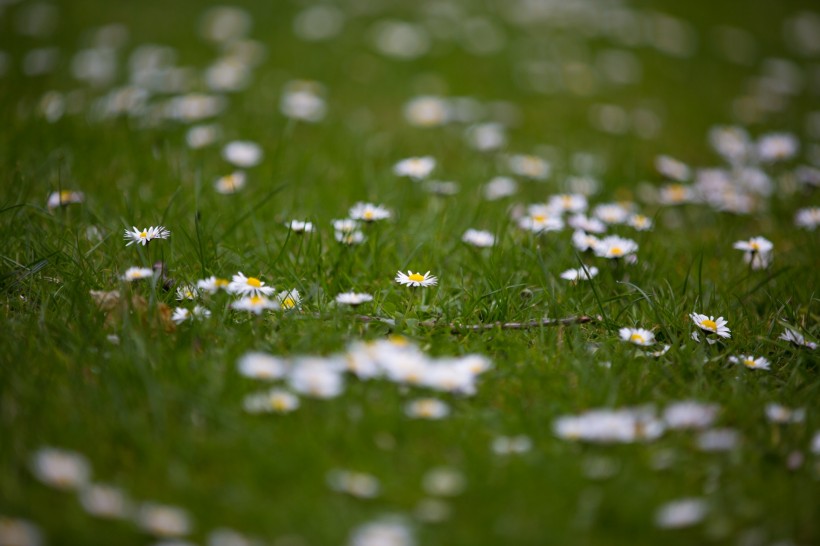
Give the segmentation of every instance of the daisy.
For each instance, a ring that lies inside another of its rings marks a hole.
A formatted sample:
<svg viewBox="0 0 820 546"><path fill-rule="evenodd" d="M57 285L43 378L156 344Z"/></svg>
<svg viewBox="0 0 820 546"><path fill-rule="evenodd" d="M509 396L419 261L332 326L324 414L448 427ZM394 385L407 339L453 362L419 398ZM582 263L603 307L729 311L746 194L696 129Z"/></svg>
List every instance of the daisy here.
<svg viewBox="0 0 820 546"><path fill-rule="evenodd" d="M794 222L796 226L812 231L815 230L820 223L820 207L809 207L800 209L796 213Z"/></svg>
<svg viewBox="0 0 820 546"><path fill-rule="evenodd" d="M232 280L227 289L231 293L246 296L271 295L274 291L273 287L267 286L259 279L255 277L246 277L241 271L232 276Z"/></svg>
<svg viewBox="0 0 820 546"><path fill-rule="evenodd" d="M123 281L130 282L134 281L148 278L152 278L154 274L154 270L150 268L130 267L124 273L121 278Z"/></svg>
<svg viewBox="0 0 820 546"><path fill-rule="evenodd" d="M241 190L246 186L247 176L243 171L236 171L228 175L218 178L214 183L214 188L218 193L226 195L233 194Z"/></svg>
<svg viewBox="0 0 820 546"><path fill-rule="evenodd" d="M790 159L796 155L799 148L799 142L794 135L786 133L773 133L764 135L758 140L757 147L757 155L760 160L765 163L771 163Z"/></svg>
<svg viewBox="0 0 820 546"><path fill-rule="evenodd" d="M445 403L439 400L431 398L425 398L412 401L405 406L405 412L408 417L425 419L430 420L435 420L442 419L448 416L450 412L449 406Z"/></svg>
<svg viewBox="0 0 820 546"><path fill-rule="evenodd" d="M79 496L81 504L86 512L97 517L112 519L121 519L128 516L131 508L130 503L123 491L118 488L112 486L100 484L92 484L82 489Z"/></svg>
<svg viewBox="0 0 820 546"><path fill-rule="evenodd" d="M694 401L682 401L673 403L666 407L663 413L663 418L669 428L674 429L702 429L711 426L718 414L720 407L715 404L706 404Z"/></svg>
<svg viewBox="0 0 820 546"><path fill-rule="evenodd" d="M201 149L214 143L219 139L221 130L219 126L215 124L209 125L199 125L191 127L186 134L186 142L189 148L194 149Z"/></svg>
<svg viewBox="0 0 820 546"><path fill-rule="evenodd" d="M596 256L611 259L619 259L631 256L637 252L639 247L637 243L633 240L620 237L615 235L611 235L600 240L593 248L593 250Z"/></svg>
<svg viewBox="0 0 820 546"><path fill-rule="evenodd" d="M70 204L75 204L84 202L86 196L81 192L67 190L63 190L58 192L54 192L50 194L47 200L47 208L51 210L62 206L66 206Z"/></svg>
<svg viewBox="0 0 820 546"><path fill-rule="evenodd" d="M592 212L593 216L606 224L613 225L622 224L626 223L630 215L630 211L623 205L616 203L605 203L596 206Z"/></svg>
<svg viewBox="0 0 820 546"><path fill-rule="evenodd" d="M488 122L490 123L483 123L471 126L466 132L466 137L469 144L472 148L481 151L490 151L498 149L504 146L507 141L507 137L504 126L498 123Z"/></svg>
<svg viewBox="0 0 820 546"><path fill-rule="evenodd" d="M514 195L517 192L518 188L516 181L508 177L499 176L492 179L486 184L483 187L483 195L486 200L493 201Z"/></svg>
<svg viewBox="0 0 820 546"><path fill-rule="evenodd" d="M327 478L328 485L335 491L349 494L355 497L362 498L375 498L379 493L381 489L380 483L376 477L366 473L343 470L333 470L328 473Z"/></svg>
<svg viewBox="0 0 820 546"><path fill-rule="evenodd" d="M403 108L404 117L409 124L421 127L436 127L444 124L450 119L451 115L450 106L446 100L437 96L420 96L412 99L406 103Z"/></svg>
<svg viewBox="0 0 820 546"><path fill-rule="evenodd" d="M468 244L481 248L492 247L495 243L495 236L488 231L469 229L462 235L462 241Z"/></svg>
<svg viewBox="0 0 820 546"><path fill-rule="evenodd" d="M559 417L553 421L553 430L558 437L569 440L581 440L590 442L607 443L619 442L624 443L639 441L653 440L661 436L665 429L664 423L656 418L653 411L642 408L625 408L620 410L602 409L590 410L578 415L567 415Z"/></svg>
<svg viewBox="0 0 820 546"><path fill-rule="evenodd" d="M704 500L700 498L684 498L662 505L657 511L655 515L655 523L657 527L671 529L683 528L698 524L704 519L707 514L708 506Z"/></svg>
<svg viewBox="0 0 820 546"><path fill-rule="evenodd" d="M569 269L560 274L560 278L574 282L581 280L589 280L597 276L599 271L597 267L584 266L577 269Z"/></svg>
<svg viewBox="0 0 820 546"><path fill-rule="evenodd" d="M681 184L676 183L674 184L668 184L660 188L659 203L667 205L678 205L693 202L695 197L695 192L691 187Z"/></svg>
<svg viewBox="0 0 820 546"><path fill-rule="evenodd" d="M199 296L198 289L192 285L183 285L176 288L176 299L179 301L190 300L194 300Z"/></svg>
<svg viewBox="0 0 820 546"><path fill-rule="evenodd" d="M216 293L219 289L227 290L230 283L227 279L219 278L212 276L205 279L197 280L197 288L209 294Z"/></svg>
<svg viewBox="0 0 820 546"><path fill-rule="evenodd" d="M393 170L394 174L398 176L405 176L417 181L427 178L434 169L436 165L436 160L430 156L414 157L405 159L400 161L394 165Z"/></svg>
<svg viewBox="0 0 820 546"><path fill-rule="evenodd" d="M436 285L438 281L437 277L431 276L429 271L422 275L421 273L415 273L408 269L407 275L401 271L398 271L395 281L402 285L416 287L424 287Z"/></svg>
<svg viewBox="0 0 820 546"><path fill-rule="evenodd" d="M561 231L564 227L564 223L562 219L551 211L544 205L539 207L530 207L529 214L520 219L518 222L519 227L524 230L536 233L540 233L552 231Z"/></svg>
<svg viewBox="0 0 820 546"><path fill-rule="evenodd" d="M346 233L350 233L357 230L359 226L358 221L353 219L348 218L346 219L335 219L331 221L334 229L338 232Z"/></svg>
<svg viewBox="0 0 820 546"><path fill-rule="evenodd" d="M359 231L343 232L345 231L334 231L334 237L337 242L350 246L361 244L365 239L363 232Z"/></svg>
<svg viewBox="0 0 820 546"><path fill-rule="evenodd" d="M553 210L560 213L568 212L569 213L581 213L587 209L588 205L586 197L580 194L560 194L560 195L552 195L548 203L548 207Z"/></svg>
<svg viewBox="0 0 820 546"><path fill-rule="evenodd" d="M708 336L714 334L722 338L731 338L730 329L726 326L728 323L722 316L715 319L714 317L696 313L691 313L689 316L694 323L706 336L707 343L714 344L717 340L712 339ZM696 332L693 332L693 339L699 342L699 337Z"/></svg>
<svg viewBox="0 0 820 546"><path fill-rule="evenodd" d="M225 145L222 151L222 155L225 160L241 168L246 168L253 167L259 164L262 160L263 153L261 148L258 144L248 141L233 141Z"/></svg>
<svg viewBox="0 0 820 546"><path fill-rule="evenodd" d="M312 222L306 221L293 220L285 224L290 230L296 233L310 233L314 231L314 226Z"/></svg>
<svg viewBox="0 0 820 546"><path fill-rule="evenodd" d="M370 203L358 202L349 210L349 215L352 220L361 220L365 222L373 222L390 218L391 216L391 212L381 205L375 205Z"/></svg>
<svg viewBox="0 0 820 546"><path fill-rule="evenodd" d="M288 118L314 123L321 121L325 117L327 109L324 94L324 87L319 83L312 81L291 81L286 84L280 102L280 111Z"/></svg>
<svg viewBox="0 0 820 546"><path fill-rule="evenodd" d="M276 298L283 310L300 309L301 299L299 291L295 289L283 291L277 294Z"/></svg>
<svg viewBox="0 0 820 546"><path fill-rule="evenodd" d="M325 399L337 397L341 394L344 388L344 383L342 375L336 368L335 363L328 360L309 358L297 363L292 370L288 377L289 386L295 391L308 396Z"/></svg>
<svg viewBox="0 0 820 546"><path fill-rule="evenodd" d="M140 508L136 518L138 524L142 529L155 536L162 537L177 537L187 535L191 530L192 526L188 515L184 510L180 508L152 503L144 503Z"/></svg>
<svg viewBox="0 0 820 546"><path fill-rule="evenodd" d="M755 357L751 355L741 355L739 356L730 356L729 361L735 364L742 364L750 369L755 369L770 370L770 363L765 357Z"/></svg>
<svg viewBox="0 0 820 546"><path fill-rule="evenodd" d="M684 163L671 157L664 155L660 155L655 158L655 168L660 174L668 178L681 182L688 180L691 176L691 169Z"/></svg>
<svg viewBox="0 0 820 546"><path fill-rule="evenodd" d="M806 347L812 350L817 349L817 344L811 341L805 339L803 335L796 331L791 329L786 329L779 337L778 339L784 340L789 342L796 346L801 347Z"/></svg>
<svg viewBox="0 0 820 546"><path fill-rule="evenodd" d="M340 304L349 305L354 307L373 300L373 296L366 293L344 292L346 293L341 293L336 296L335 301Z"/></svg>
<svg viewBox="0 0 820 546"><path fill-rule="evenodd" d="M770 422L781 424L800 423L805 420L806 410L803 408L792 409L775 403L770 403L765 406L765 415Z"/></svg>
<svg viewBox="0 0 820 546"><path fill-rule="evenodd" d="M607 229L605 224L600 220L596 218L588 218L585 214L579 213L571 216L567 222L569 226L575 230L579 230L588 233L598 233L596 234L604 233Z"/></svg>
<svg viewBox="0 0 820 546"><path fill-rule="evenodd" d="M246 412L254 414L259 413L287 413L297 410L300 404L299 399L296 395L282 389L273 389L267 392L251 394L245 397L243 401L243 406Z"/></svg>
<svg viewBox="0 0 820 546"><path fill-rule="evenodd" d="M237 362L238 371L242 376L254 379L271 380L279 379L284 377L288 370L288 365L285 360L263 352L247 352Z"/></svg>
<svg viewBox="0 0 820 546"><path fill-rule="evenodd" d="M242 310L252 312L258 315L262 313L265 310L275 310L279 309L279 304L276 302L271 300L264 296L255 295L241 298L231 304L231 308L238 310Z"/></svg>
<svg viewBox="0 0 820 546"><path fill-rule="evenodd" d="M154 226L140 230L133 226L131 232L127 229L124 230L124 238L129 241L126 246L136 243L144 246L154 239L167 239L170 235L170 231L162 226L152 227Z"/></svg>
<svg viewBox="0 0 820 546"><path fill-rule="evenodd" d="M508 164L510 169L514 174L535 180L545 180L550 177L551 168L550 164L542 158L531 155L518 154L508 157Z"/></svg>
<svg viewBox="0 0 820 546"><path fill-rule="evenodd" d="M637 328L620 328L619 333L621 340L630 343L641 346L649 346L655 343L654 333L648 330Z"/></svg>
<svg viewBox="0 0 820 546"><path fill-rule="evenodd" d="M638 214L632 214L627 221L627 225L628 225L639 231L647 231L652 229L653 223L651 219L644 215Z"/></svg>
<svg viewBox="0 0 820 546"><path fill-rule="evenodd" d="M7 544L17 546L39 546L44 543L40 529L30 521L23 519L9 517L4 515L0 515L0 544Z"/></svg>
<svg viewBox="0 0 820 546"><path fill-rule="evenodd" d="M70 451L52 448L42 448L35 453L32 459L32 472L43 483L52 487L63 490L73 490L82 488L89 481L91 470L87 460L83 455Z"/></svg>
<svg viewBox="0 0 820 546"><path fill-rule="evenodd" d="M746 241L738 241L733 244L733 248L744 251L744 262L750 265L752 269L765 269L771 264L773 243L762 237L754 237Z"/></svg>
<svg viewBox="0 0 820 546"><path fill-rule="evenodd" d="M740 442L741 438L740 434L736 430L729 428L720 428L716 429L709 429L702 432L697 439L697 443L700 450L707 452L729 451L735 449Z"/></svg>
<svg viewBox="0 0 820 546"><path fill-rule="evenodd" d="M600 243L600 239L596 236L587 234L582 230L578 229L573 233L572 240L572 244L578 251L583 252L594 249Z"/></svg>
<svg viewBox="0 0 820 546"><path fill-rule="evenodd" d="M175 309L172 315L171 320L178 324L179 324L189 319L195 318L199 319L211 317L211 311L197 304L192 311L181 307Z"/></svg>

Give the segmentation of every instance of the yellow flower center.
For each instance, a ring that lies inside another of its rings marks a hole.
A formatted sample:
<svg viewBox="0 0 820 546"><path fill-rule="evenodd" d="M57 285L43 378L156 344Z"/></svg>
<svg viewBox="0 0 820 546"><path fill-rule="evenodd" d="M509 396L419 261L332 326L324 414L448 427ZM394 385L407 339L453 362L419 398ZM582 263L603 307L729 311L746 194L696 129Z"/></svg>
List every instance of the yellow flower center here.
<svg viewBox="0 0 820 546"><path fill-rule="evenodd" d="M631 342L632 341L643 342L645 341L645 337L638 333L633 333L630 337Z"/></svg>
<svg viewBox="0 0 820 546"><path fill-rule="evenodd" d="M683 200L686 194L684 186L680 185L673 185L670 189L670 194L673 200Z"/></svg>
<svg viewBox="0 0 820 546"><path fill-rule="evenodd" d="M290 297L286 297L282 303L282 306L287 309L290 309L296 306L295 300Z"/></svg>
<svg viewBox="0 0 820 546"><path fill-rule="evenodd" d="M755 361L752 359L745 359L743 362L744 365L748 367L754 367L755 365Z"/></svg>
<svg viewBox="0 0 820 546"><path fill-rule="evenodd" d="M284 398L285 397L276 397L271 401L271 405L274 410L279 411L286 411L288 408L288 404Z"/></svg>
<svg viewBox="0 0 820 546"><path fill-rule="evenodd" d="M410 281L418 282L421 282L425 280L425 277L419 273L413 273L407 276Z"/></svg>
<svg viewBox="0 0 820 546"><path fill-rule="evenodd" d="M622 256L623 254L623 250L619 247L616 246L611 248L610 252L612 256Z"/></svg>
<svg viewBox="0 0 820 546"><path fill-rule="evenodd" d="M718 330L717 329L717 324L713 321L708 319L704 319L701 323L700 325L702 328L714 331Z"/></svg>
<svg viewBox="0 0 820 546"><path fill-rule="evenodd" d="M250 277L246 281L249 286L256 288L260 288L261 286L261 282L258 278Z"/></svg>
<svg viewBox="0 0 820 546"><path fill-rule="evenodd" d="M64 190L60 192L60 198L61 202L65 202L70 200L71 198L71 191Z"/></svg>
<svg viewBox="0 0 820 546"><path fill-rule="evenodd" d="M760 245L756 242L750 242L750 246L753 251L757 251L760 249Z"/></svg>
<svg viewBox="0 0 820 546"><path fill-rule="evenodd" d="M406 346L410 343L408 341L405 337L398 335L391 335L388 339L391 344L398 346Z"/></svg>
<svg viewBox="0 0 820 546"><path fill-rule="evenodd" d="M229 281L225 279L216 279L214 283L216 287L225 287L229 285Z"/></svg>
<svg viewBox="0 0 820 546"><path fill-rule="evenodd" d="M140 238L147 238L148 235L146 231L142 231L139 235Z"/></svg>
<svg viewBox="0 0 820 546"><path fill-rule="evenodd" d="M259 305L263 303L263 298L259 296L255 296L251 297L250 302L253 305Z"/></svg>
<svg viewBox="0 0 820 546"><path fill-rule="evenodd" d="M540 223L540 222L544 222L546 220L546 216L541 214L535 214L537 215L533 215L533 220Z"/></svg>
<svg viewBox="0 0 820 546"><path fill-rule="evenodd" d="M372 220L374 216L374 212L370 210L368 210L363 213L363 218L366 220Z"/></svg>

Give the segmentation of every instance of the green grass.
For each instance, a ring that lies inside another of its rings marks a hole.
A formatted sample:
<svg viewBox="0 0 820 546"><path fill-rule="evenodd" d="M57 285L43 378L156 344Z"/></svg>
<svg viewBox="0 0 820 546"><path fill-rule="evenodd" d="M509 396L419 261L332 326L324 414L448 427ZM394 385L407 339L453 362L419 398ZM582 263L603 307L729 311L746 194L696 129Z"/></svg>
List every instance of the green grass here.
<svg viewBox="0 0 820 546"><path fill-rule="evenodd" d="M74 494L55 491L36 481L29 468L32 454L45 445L74 450L88 457L95 480L117 485L138 501L153 500L186 508L194 521L193 541L200 544L214 527L231 527L274 544L341 544L355 526L388 512L413 518L427 470L451 466L466 477L466 491L446 500L453 513L444 523L413 522L418 544L648 544L820 542L820 459L808 449L820 423L818 354L777 340L785 323L818 340L819 235L793 226L796 209L820 204L816 191L776 192L761 212L740 217L701 206L640 206L657 224L651 232L611 229L641 244L636 266L617 265L583 256L602 271L592 282L572 286L557 275L580 262L566 231L535 236L519 231L508 215L510 203L537 203L562 190L576 153L592 153L605 164L593 203L638 199L641 181L662 184L652 159L663 152L698 167L721 164L705 138L711 126L733 122L731 106L767 57L787 57L807 71L815 60L794 55L782 43L781 22L812 3L751 2L744 10L700 2L675 7L636 1L634 9L665 11L689 21L699 36L697 53L679 60L644 45L630 49L642 65L643 79L633 86L599 88L589 96L532 93L516 75L521 60L582 60L603 49L629 49L610 40L547 24L518 28L496 15L504 3L464 2L467 13L485 13L505 30L508 47L481 58L438 40L430 55L405 63L382 57L369 46L367 31L380 18L423 21L421 5L391 2L349 17L341 35L331 42L300 42L290 29L297 2L241 2L255 17L250 36L267 46L267 58L253 73L253 85L229 97L229 107L217 119L225 136L218 146L190 151L181 123L140 130L138 120L90 121L84 111L49 124L36 111L44 92L84 89L88 100L108 92L85 87L70 76L70 60L85 29L112 22L126 22L132 36L120 56L119 86L126 81L124 54L147 41L175 47L180 65L205 68L217 54L196 35L201 2L61 2L59 27L49 40L18 36L13 21L28 2L0 8L0 47L14 62L0 80L0 229L0 317L0 514L33 520L53 544L145 544L151 540L130 522L96 520L83 511ZM334 354L356 339L381 339L391 332L404 334L432 355L486 354L495 362L472 398L445 395L453 414L440 422L413 420L404 415L405 402L425 395L423 389L347 377L345 393L331 401L302 398L302 408L289 415L248 415L241 400L260 385L237 374L236 360L249 349L279 355ZM510 129L506 152L532 153L544 145L554 148L553 174L547 183L520 181L520 194L497 202L483 201L480 186L505 170L498 154L475 152L464 143L462 124L420 130L402 119L401 106L436 79L446 84L446 95L510 101L520 109L520 123ZM696 446L696 432L669 431L657 441L624 445L591 445L564 441L553 434L554 418L599 407L656 406L690 398L721 405L717 426L738 429L743 439L736 451L704 454ZM147 265L163 260L173 280L190 283L209 275L258 274L279 289L297 288L303 295L302 310L250 318L228 309L228 296L207 301L212 317L165 332L151 317L158 303L175 306L174 294L146 284L124 287L118 278L129 265ZM587 114L594 103L651 108L664 122L656 139L606 134L591 128ZM296 78L319 80L328 88L328 117L317 125L289 122L278 110L281 87ZM247 189L228 197L212 191L213 180L234 170L219 155L222 141L252 139L264 148L263 164L250 170ZM792 131L802 139L801 159L773 170L776 176L807 160L806 114L816 108L816 82L748 131ZM394 219L366 227L367 242L350 248L335 243L330 223L360 199L386 204ZM397 160L429 153L439 161L434 177L461 183L456 197L431 196L390 170ZM759 53L751 67L721 60L710 40L713 27L728 24L749 30L758 40ZM680 531L655 528L655 509L681 497L705 497L711 509L701 524ZM108 325L88 291L118 289L142 294L152 307ZM367 501L329 490L326 473L339 468L371 473L381 481L382 495ZM581 315L600 317L584 325L452 334L448 324L523 321ZM712 348L690 341L690 311L727 317L733 339ZM622 326L649 328L673 348L658 360L640 357L617 337ZM63 60L52 75L25 78L18 70L24 52L44 44L59 45ZM732 242L762 234L776 245L774 262L768 271L749 271ZM373 293L376 299L356 312L397 320L395 326L362 322L331 304L336 294L349 289ZM144 248L124 247L123 227L167 225L173 236ZM397 270L431 270L441 281L421 296L392 282ZM499 457L489 449L494 437L529 435L534 448L521 456ZM808 410L804 423L776 426L764 418L769 401ZM85 191L86 203L48 212L45 197L60 188ZM479 251L459 241L469 227L495 232L497 247ZM767 357L772 371L751 371L727 362L736 353ZM310 236L291 235L282 224L294 217L313 220L318 231ZM800 468L788 471L786 461L795 450L806 457ZM591 478L589 468L614 468L606 478Z"/></svg>

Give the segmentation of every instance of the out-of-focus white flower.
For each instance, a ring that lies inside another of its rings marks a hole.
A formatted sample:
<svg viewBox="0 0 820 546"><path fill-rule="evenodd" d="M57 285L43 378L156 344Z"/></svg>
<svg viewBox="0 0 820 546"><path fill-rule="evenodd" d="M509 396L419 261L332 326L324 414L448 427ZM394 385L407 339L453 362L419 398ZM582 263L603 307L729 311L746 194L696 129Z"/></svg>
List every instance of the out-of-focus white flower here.
<svg viewBox="0 0 820 546"><path fill-rule="evenodd" d="M597 276L599 271L597 267L591 266L584 266L580 268L567 270L561 273L560 278L574 282L578 282L580 280L589 280Z"/></svg>
<svg viewBox="0 0 820 546"><path fill-rule="evenodd" d="M423 476L422 487L429 495L436 496L455 496L463 492L466 485L466 480L463 474L459 471L453 468L447 467L439 467L430 470Z"/></svg>
<svg viewBox="0 0 820 546"><path fill-rule="evenodd" d="M796 213L794 222L796 226L812 231L814 231L820 223L820 207L809 207L800 209Z"/></svg>
<svg viewBox="0 0 820 546"><path fill-rule="evenodd" d="M63 190L58 192L54 192L50 194L47 200L47 207L51 210L71 204L75 204L84 202L86 196L82 192L66 190Z"/></svg>
<svg viewBox="0 0 820 546"><path fill-rule="evenodd" d="M158 537L179 537L187 535L191 532L192 525L187 512L180 508L149 502L141 505L136 517L138 525L147 532Z"/></svg>
<svg viewBox="0 0 820 546"><path fill-rule="evenodd" d="M796 346L801 347L805 347L813 350L817 348L817 344L811 341L805 339L803 335L795 330L791 329L787 329L777 338L789 342Z"/></svg>
<svg viewBox="0 0 820 546"><path fill-rule="evenodd" d="M522 454L528 452L532 447L532 441L528 436L522 435L509 437L505 436L499 436L495 438L492 443L492 450L495 454L500 455Z"/></svg>
<svg viewBox="0 0 820 546"><path fill-rule="evenodd" d="M655 524L661 528L681 528L691 526L700 523L706 515L708 506L704 500L699 498L686 498L670 502L660 507L655 515Z"/></svg>
<svg viewBox="0 0 820 546"><path fill-rule="evenodd" d="M599 443L627 443L639 441L650 441L656 439L662 435L665 429L664 423L656 418L652 410L645 408L627 408L618 410L601 409L588 411L579 415L571 415L561 416L553 421L553 430L558 437L569 440L578 440Z"/></svg>
<svg viewBox="0 0 820 546"><path fill-rule="evenodd" d="M398 176L405 176L417 181L427 178L435 168L436 164L436 160L431 156L425 156L421 157L413 157L401 160L394 165L393 170L394 174Z"/></svg>
<svg viewBox="0 0 820 546"><path fill-rule="evenodd" d="M214 187L217 192L224 195L228 195L236 193L245 187L247 179L247 175L242 171L236 171L228 175L220 177L214 182Z"/></svg>
<svg viewBox="0 0 820 546"><path fill-rule="evenodd" d="M375 476L365 473L337 469L329 472L327 476L327 483L334 491L346 493L359 498L373 498L377 497L381 489L379 481Z"/></svg>
<svg viewBox="0 0 820 546"><path fill-rule="evenodd" d="M495 246L495 236L490 232L481 230L469 229L462 235L462 241L473 246L484 248Z"/></svg>
<svg viewBox="0 0 820 546"><path fill-rule="evenodd" d="M691 177L691 169L684 163L669 156L663 155L655 157L655 168L660 174L668 178L681 182L689 180Z"/></svg>
<svg viewBox="0 0 820 546"><path fill-rule="evenodd" d="M4 546L39 546L43 544L42 534L39 528L31 522L27 520L0 515L0 543Z"/></svg>
<svg viewBox="0 0 820 546"><path fill-rule="evenodd" d="M431 420L435 420L442 419L448 416L450 412L449 406L441 400L430 398L425 398L412 401L405 406L405 413L410 417Z"/></svg>
<svg viewBox="0 0 820 546"><path fill-rule="evenodd" d="M711 429L703 431L697 438L697 443L700 450L708 452L727 451L733 450L740 443L740 435L736 430L727 428L721 428L719 429Z"/></svg>
<svg viewBox="0 0 820 546"><path fill-rule="evenodd" d="M682 401L669 404L665 409L663 413L663 418L667 425L671 429L700 429L709 427L714 421L720 409L719 405L713 404L706 404L694 401Z"/></svg>
<svg viewBox="0 0 820 546"><path fill-rule="evenodd" d="M286 376L288 369L287 361L267 353L253 351L244 354L238 361L237 366L240 374L246 377L255 379L274 380L282 378Z"/></svg>
<svg viewBox="0 0 820 546"><path fill-rule="evenodd" d="M280 103L280 111L287 117L312 123L316 123L324 119L327 109L326 102L324 98L325 92L324 88L321 84L311 81L293 81L287 83L283 91Z"/></svg>
<svg viewBox="0 0 820 546"><path fill-rule="evenodd" d="M763 162L770 163L780 161L785 161L792 158L796 155L799 148L799 142L793 134L783 133L776 133L764 135L758 140L757 147L757 156Z"/></svg>
<svg viewBox="0 0 820 546"><path fill-rule="evenodd" d="M131 505L124 492L120 489L113 486L101 484L91 484L81 490L79 495L81 503L86 512L94 516L105 518L112 518L116 519L129 517L131 509Z"/></svg>
<svg viewBox="0 0 820 546"><path fill-rule="evenodd" d="M254 142L248 141L233 141L225 145L222 151L222 156L225 160L234 165L241 168L248 168L256 166L262 161L263 155L261 147Z"/></svg>
<svg viewBox="0 0 820 546"><path fill-rule="evenodd" d="M52 448L40 448L32 458L32 470L35 476L45 484L63 490L71 490L80 489L88 483L91 472L87 459L81 454L70 451Z"/></svg>
<svg viewBox="0 0 820 546"><path fill-rule="evenodd" d="M466 137L469 145L475 149L483 152L497 150L506 145L507 141L507 137L504 126L498 123L489 122L475 125L468 128L466 132Z"/></svg>
<svg viewBox="0 0 820 546"><path fill-rule="evenodd" d="M539 157L531 155L516 154L508 157L508 164L510 169L514 174L535 180L545 180L550 177L551 169L550 164L545 160Z"/></svg>
<svg viewBox="0 0 820 546"><path fill-rule="evenodd" d="M792 409L775 403L770 403L765 406L765 413L766 417L770 422L780 424L787 424L800 423L805 420L806 411L805 408Z"/></svg>
<svg viewBox="0 0 820 546"><path fill-rule="evenodd" d="M519 185L512 178L506 177L495 177L483 186L483 194L485 199L489 201L493 201L516 194Z"/></svg>
<svg viewBox="0 0 820 546"><path fill-rule="evenodd" d="M299 359L291 370L288 376L289 385L294 391L311 397L327 399L337 397L343 392L344 382L339 369L333 361L315 358Z"/></svg>
<svg viewBox="0 0 820 546"><path fill-rule="evenodd" d="M619 335L622 341L641 346L648 346L655 343L655 337L653 332L639 328L621 328L619 331Z"/></svg>
<svg viewBox="0 0 820 546"><path fill-rule="evenodd" d="M451 114L448 102L443 98L435 96L421 96L413 99L404 105L404 116L408 123L415 126L426 127L433 127L443 125L450 120Z"/></svg>
<svg viewBox="0 0 820 546"><path fill-rule="evenodd" d="M345 292L337 295L335 299L336 302L344 305L357 306L369 302L373 300L373 296L367 293Z"/></svg>
<svg viewBox="0 0 820 546"><path fill-rule="evenodd" d="M353 530L348 541L348 546L415 546L416 542L411 529L401 518L397 517L385 516L373 521L360 525Z"/></svg>

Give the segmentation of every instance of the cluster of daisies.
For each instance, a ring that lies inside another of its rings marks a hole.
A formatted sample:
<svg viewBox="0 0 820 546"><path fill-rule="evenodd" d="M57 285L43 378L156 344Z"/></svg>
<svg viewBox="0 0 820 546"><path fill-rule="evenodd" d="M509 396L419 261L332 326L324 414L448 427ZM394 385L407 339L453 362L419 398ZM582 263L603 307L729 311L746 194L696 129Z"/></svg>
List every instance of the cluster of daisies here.
<svg viewBox="0 0 820 546"><path fill-rule="evenodd" d="M77 452L50 447L43 447L32 454L30 465L33 475L42 483L57 490L76 494L83 511L94 517L110 520L132 521L144 532L160 540L157 544L175 544L193 531L193 521L185 508L150 501L141 503L133 499L122 489L114 485L93 481L91 465L85 456ZM35 525L27 521L6 519L0 516L0 544L18 544L35 545L42 543L42 535ZM234 530L226 528L216 528L208 534L208 543L224 545L233 544L249 544L252 539ZM9 537L18 537L14 541Z"/></svg>
<svg viewBox="0 0 820 546"><path fill-rule="evenodd" d="M343 354L327 356L300 356L284 358L260 352L248 352L237 363L240 375L257 380L279 382L285 385L248 395L244 401L244 409L251 413L286 413L296 410L300 405L299 396L326 399L337 397L344 392L346 374L361 380L381 379L401 385L415 387L438 393L446 393L468 396L475 394L477 378L492 366L486 357L474 354L457 357L432 358L404 337L394 336L386 339L367 342L359 341L351 343ZM450 414L450 408L447 403L433 396L411 400L405 407L405 413L410 417L428 419L441 419Z"/></svg>

